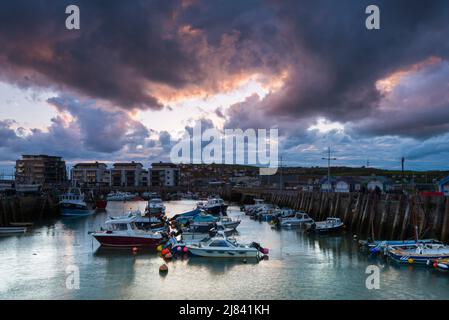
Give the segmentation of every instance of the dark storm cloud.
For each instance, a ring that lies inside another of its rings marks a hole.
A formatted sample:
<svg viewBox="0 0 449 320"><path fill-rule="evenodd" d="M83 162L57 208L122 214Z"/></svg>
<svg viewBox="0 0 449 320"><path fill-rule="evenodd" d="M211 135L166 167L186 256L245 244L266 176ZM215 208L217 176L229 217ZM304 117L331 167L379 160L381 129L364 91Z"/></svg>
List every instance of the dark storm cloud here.
<svg viewBox="0 0 449 320"><path fill-rule="evenodd" d="M449 52L446 40L449 34L449 3L445 1L374 1L381 9L381 30L369 31L364 26L366 16L363 11L373 1L290 1L281 3L278 8L278 15L285 24L292 48L296 48L297 62L293 71L293 77L284 90L281 97L275 96L266 102L272 114L278 115L287 114L301 117L311 115L322 115L334 120L346 121L367 117L378 104L381 97L375 86L376 81L399 69L421 61L433 55L447 59Z"/></svg>
<svg viewBox="0 0 449 320"><path fill-rule="evenodd" d="M320 115L336 120L354 120L366 117L375 109L381 97L374 84L377 80L398 69L420 61L432 55L447 58L449 50L447 42L449 13L449 3L445 1L374 1L381 8L381 30L369 31L365 28L365 8L373 1L284 1L280 2L251 0L238 3L227 1L193 1L188 5L181 1L60 1L40 0L31 2L20 0L3 5L0 14L0 41L5 44L0 51L3 76L25 85L40 84L69 87L95 98L102 98L126 108L162 108L148 87L148 81L179 88L195 83L206 86L214 81L208 72L221 65L227 66L223 77L250 70L276 74L285 69L289 69L289 78L281 94L269 96L264 103L263 109L270 115L305 117ZM65 8L69 3L81 6L82 24L80 31L68 31L64 29ZM189 42L186 35L179 34L179 28L186 26L204 33L205 38L195 38ZM227 45L223 44L223 35L231 37Z"/></svg>
<svg viewBox="0 0 449 320"><path fill-rule="evenodd" d="M227 118L227 128L255 128L278 127L287 148L318 139L306 129L319 117L344 123L353 137L402 136L424 140L449 131L448 100L440 99L446 86L444 80L449 74L445 66L449 57L449 1L376 0L346 1L323 0L279 1L250 0L246 1L117 1L83 1L19 0L2 5L0 12L0 75L2 79L24 86L52 87L61 92L74 91L80 95L109 102L110 107L156 109L163 108L157 97L162 94L149 84L163 85L175 91L188 90L193 85L217 92L221 90L220 81L234 82L239 76L257 74L275 78L286 72L287 76L281 89L271 92L263 100L253 96L231 107L226 115L214 106L218 116ZM73 108L69 110L86 132L82 140L88 151L115 152L127 144L131 149L139 147L139 140L146 139L145 145L167 149L169 136L163 133L158 141L147 140L149 133L136 122L133 134L120 127L116 111L108 113L93 106L90 111ZM387 96L376 88L376 82L400 70L405 70L432 57L441 59L440 67L431 68L405 89L389 99L396 107L385 105ZM78 4L81 10L81 31L68 31L64 28L65 8L69 4ZM371 4L379 5L381 12L381 30L370 31L365 29L365 7ZM109 121L112 127L101 129L96 136L92 119L101 117ZM62 118L53 123L54 130L63 130ZM411 106L404 100L411 95L417 103ZM0 129L0 135L12 135L7 129ZM435 98L421 99L422 95Z"/></svg>
<svg viewBox="0 0 449 320"><path fill-rule="evenodd" d="M23 1L19 0L2 5L0 12L0 40L2 44L0 54L4 77L11 79L22 85L50 85L58 87L72 88L95 98L104 98L127 108L160 108L161 106L151 94L146 91L145 81L149 80L159 82L168 83L173 86L181 86L187 81L184 76L195 69L195 61L184 52L175 41L166 37L177 1L162 1L158 2L138 1L129 2L121 1ZM70 4L78 4L81 11L81 31L69 31L65 29L65 7Z"/></svg>

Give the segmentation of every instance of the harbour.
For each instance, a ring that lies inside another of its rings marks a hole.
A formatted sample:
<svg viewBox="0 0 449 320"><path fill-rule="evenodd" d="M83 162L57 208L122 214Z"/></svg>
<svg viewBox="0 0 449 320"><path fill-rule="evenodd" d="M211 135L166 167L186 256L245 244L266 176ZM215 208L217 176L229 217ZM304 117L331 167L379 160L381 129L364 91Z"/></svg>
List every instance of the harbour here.
<svg viewBox="0 0 449 320"><path fill-rule="evenodd" d="M393 262L380 255L371 255L361 250L352 233L346 230L336 234L310 234L300 228L287 229L273 228L270 223L253 220L242 212L238 203L231 203L226 214L232 219L237 219L241 221L234 236L238 242L247 243L256 241L269 249L269 258L260 260L242 259L207 258L181 254L166 262L155 250L140 248L135 251L130 248L102 248L90 233L100 229L110 216L121 216L131 210L145 211L148 201L109 201L105 212L81 217L58 217L45 218L38 222L25 235L0 237L0 261L0 299L275 299L448 299L449 279L447 273L431 267L412 264L401 265ZM194 200L164 201L168 218L194 209L198 202ZM367 268L372 264L380 269L380 290L370 290L366 288ZM67 289L67 268L78 267L80 282L79 289ZM158 268L165 262L168 267L167 275L161 275Z"/></svg>

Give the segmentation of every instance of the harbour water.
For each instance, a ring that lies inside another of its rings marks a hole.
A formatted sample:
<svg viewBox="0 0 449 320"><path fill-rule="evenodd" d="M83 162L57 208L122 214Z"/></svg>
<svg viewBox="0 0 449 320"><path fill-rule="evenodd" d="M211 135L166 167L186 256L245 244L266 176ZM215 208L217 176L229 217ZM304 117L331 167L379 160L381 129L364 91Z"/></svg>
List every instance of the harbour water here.
<svg viewBox="0 0 449 320"><path fill-rule="evenodd" d="M102 249L89 233L100 228L108 216L118 216L131 209L144 209L146 202L109 202L107 212L83 218L56 219L34 227L31 233L21 236L0 237L0 299L258 299L449 299L449 273L418 266L399 266L377 257L370 257L360 251L350 235L332 236L310 236L299 230L273 230L268 223L253 221L239 211L238 207L229 207L228 216L242 218L236 237L239 242L259 242L270 249L269 259L258 262L184 257L168 263L169 273L162 277L157 270L164 261L155 253L147 252L143 249L135 253L128 249ZM380 289L366 289L366 267L374 264L380 268ZM166 203L168 216L190 210L195 206L195 201L174 201ZM66 285L67 273L74 265L79 269L80 289L68 289Z"/></svg>

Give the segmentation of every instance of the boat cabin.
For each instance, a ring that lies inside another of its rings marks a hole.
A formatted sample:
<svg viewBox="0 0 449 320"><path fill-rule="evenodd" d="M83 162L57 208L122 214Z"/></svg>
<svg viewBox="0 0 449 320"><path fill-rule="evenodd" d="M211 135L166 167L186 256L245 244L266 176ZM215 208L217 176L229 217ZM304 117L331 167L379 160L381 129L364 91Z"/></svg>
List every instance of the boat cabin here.
<svg viewBox="0 0 449 320"><path fill-rule="evenodd" d="M105 222L105 229L108 231L132 231L141 230L137 227L136 222L136 217L128 217L126 218L112 218L109 220Z"/></svg>
<svg viewBox="0 0 449 320"><path fill-rule="evenodd" d="M61 195L60 198L61 201L84 201L84 195L79 188L70 188L68 192Z"/></svg>

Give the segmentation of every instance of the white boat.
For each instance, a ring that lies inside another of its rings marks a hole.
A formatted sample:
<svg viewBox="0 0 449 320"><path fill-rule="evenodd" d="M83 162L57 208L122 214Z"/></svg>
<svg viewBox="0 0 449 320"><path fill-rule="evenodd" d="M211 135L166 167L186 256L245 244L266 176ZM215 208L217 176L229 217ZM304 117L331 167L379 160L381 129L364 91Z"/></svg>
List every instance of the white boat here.
<svg viewBox="0 0 449 320"><path fill-rule="evenodd" d="M112 219L129 218L135 217L134 221L138 229L144 230L159 231L165 231L167 230L167 226L165 222L165 220L155 216L143 216L140 210L136 210L132 211L132 210L125 215L121 217L110 218Z"/></svg>
<svg viewBox="0 0 449 320"><path fill-rule="evenodd" d="M154 198L149 200L145 210L146 214L155 215L164 215L166 207L165 206L160 198Z"/></svg>
<svg viewBox="0 0 449 320"><path fill-rule="evenodd" d="M110 192L107 196L107 201L128 201L133 200L136 195L137 194L132 194L128 192L122 192L118 191L116 192Z"/></svg>
<svg viewBox="0 0 449 320"><path fill-rule="evenodd" d="M435 260L442 259L449 259L449 246L443 244L425 243L414 243L416 244L404 245L392 245L388 246L386 250L388 257L399 263L408 263L429 264Z"/></svg>
<svg viewBox="0 0 449 320"><path fill-rule="evenodd" d="M261 206L266 203L265 202L264 199L259 199L255 198L254 201L255 203L251 205L246 205L241 208L242 209L244 209L240 211L242 211L247 212Z"/></svg>
<svg viewBox="0 0 449 320"><path fill-rule="evenodd" d="M95 211L93 208L89 207L85 200L85 196L84 195L79 188L71 188L68 192L61 195L59 205L62 216L84 216L89 215L95 213Z"/></svg>
<svg viewBox="0 0 449 320"><path fill-rule="evenodd" d="M228 228L234 230L240 225L241 221L242 220L234 220L231 218L227 216L221 216L219 222L220 223L226 228Z"/></svg>
<svg viewBox="0 0 449 320"><path fill-rule="evenodd" d="M238 244L235 240L227 238L222 234L218 234L211 238L206 241L200 242L196 244L189 244L186 246L191 254L197 256L205 257L224 258L258 258L260 255L262 250L267 253L267 249L263 249L257 243L247 244Z"/></svg>
<svg viewBox="0 0 449 320"><path fill-rule="evenodd" d="M224 200L218 197L212 197L208 199L206 203L198 203L198 208L206 211L207 213L215 215L221 214L225 216L228 205L224 203Z"/></svg>
<svg viewBox="0 0 449 320"><path fill-rule="evenodd" d="M26 227L0 227L0 235L6 235L21 234L26 233L27 229Z"/></svg>
<svg viewBox="0 0 449 320"><path fill-rule="evenodd" d="M341 230L344 228L344 224L341 220L340 218L332 217L328 217L325 221L315 222L314 222L307 224L307 231L315 233L327 233L336 232Z"/></svg>
<svg viewBox="0 0 449 320"><path fill-rule="evenodd" d="M314 221L313 219L308 216L305 212L296 212L294 216L292 217L283 218L279 218L279 225L282 227L295 227L303 225L307 223L313 223Z"/></svg>
<svg viewBox="0 0 449 320"><path fill-rule="evenodd" d="M105 228L100 231L92 233L92 235L102 246L113 247L148 247L155 250L159 244L163 241L164 238L161 232L147 231L139 229L136 224L136 217L132 217L125 217L107 220L105 223Z"/></svg>

